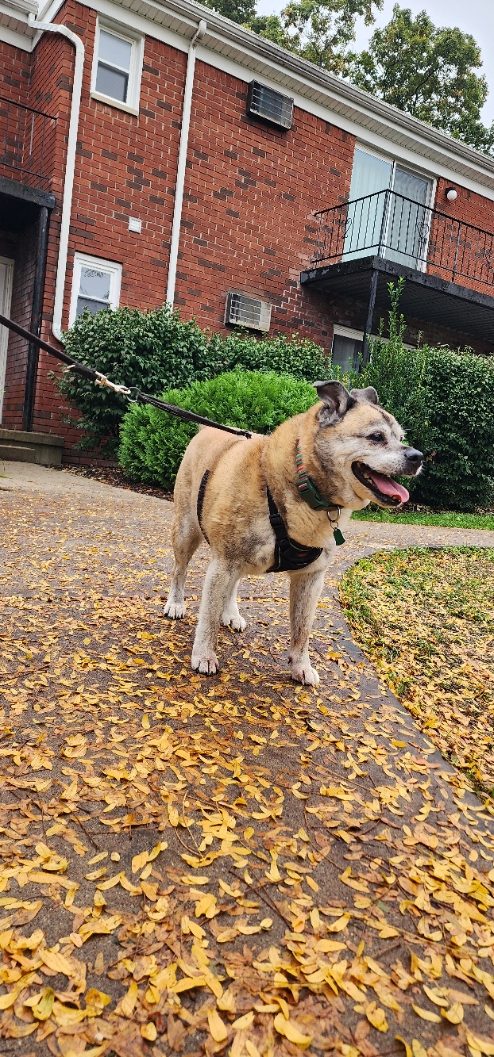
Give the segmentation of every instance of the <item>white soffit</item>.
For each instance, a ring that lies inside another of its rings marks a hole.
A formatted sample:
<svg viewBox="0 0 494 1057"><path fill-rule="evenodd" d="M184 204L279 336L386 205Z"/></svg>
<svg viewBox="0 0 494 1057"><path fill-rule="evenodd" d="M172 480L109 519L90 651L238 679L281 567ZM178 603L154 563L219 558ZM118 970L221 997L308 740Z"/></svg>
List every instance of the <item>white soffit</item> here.
<svg viewBox="0 0 494 1057"><path fill-rule="evenodd" d="M122 0L118 3L107 0L79 0L82 4L182 50L186 50L201 18L206 19L208 30L196 52L199 59L246 82L256 76L272 87L288 89L295 99L295 105L356 136L360 142L396 155L400 160L431 169L431 174L459 182L466 188L494 200L494 160L398 110L269 42L192 0ZM40 9L38 18L52 18L62 5L60 0L48 0ZM0 9L5 2L15 4L16 0L0 0ZM30 0L17 0L26 5Z"/></svg>

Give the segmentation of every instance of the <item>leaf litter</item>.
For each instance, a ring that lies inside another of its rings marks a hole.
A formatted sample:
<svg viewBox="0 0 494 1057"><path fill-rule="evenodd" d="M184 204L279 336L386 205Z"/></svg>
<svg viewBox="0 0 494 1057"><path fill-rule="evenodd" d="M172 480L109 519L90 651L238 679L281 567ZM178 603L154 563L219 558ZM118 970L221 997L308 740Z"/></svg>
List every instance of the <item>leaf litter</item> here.
<svg viewBox="0 0 494 1057"><path fill-rule="evenodd" d="M24 1057L53 1054L57 1057L229 1054L233 1057L336 1054L342 1057L447 1057L494 1054L493 817L469 792L462 777L447 767L390 695L367 673L346 633L330 593L321 602L314 644L322 679L317 692L289 685L280 666L286 632L286 601L279 579L247 583L244 608L260 618L242 638L223 632L224 671L214 683L189 672L192 619L178 625L163 622L155 589L168 514L164 505L142 498L129 505L65 498L52 509L40 494L28 510L21 496L11 496L4 516L5 586L18 576L18 590L3 593L1 643L2 712L0 822L0 1039L6 1052L20 1040ZM200 580L197 562L191 579L196 598Z"/></svg>

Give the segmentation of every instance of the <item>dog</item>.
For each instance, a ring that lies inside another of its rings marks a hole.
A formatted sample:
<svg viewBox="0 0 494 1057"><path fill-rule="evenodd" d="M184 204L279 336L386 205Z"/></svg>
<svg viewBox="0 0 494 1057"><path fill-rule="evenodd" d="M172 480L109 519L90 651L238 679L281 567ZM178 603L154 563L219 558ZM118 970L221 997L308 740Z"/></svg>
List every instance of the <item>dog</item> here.
<svg viewBox="0 0 494 1057"><path fill-rule="evenodd" d="M348 390L337 380L314 382L319 401L306 412L286 420L270 436L253 435L247 439L205 426L189 443L179 469L174 490L174 522L172 535L175 565L164 613L175 620L185 616L184 588L188 561L205 538L213 554L205 578L191 660L192 669L209 676L217 673L216 641L221 624L242 632L247 624L237 608L237 589L241 577L285 570L290 578L291 646L289 660L292 680L316 687L320 678L310 662L308 650L309 638L327 567L336 546L344 541L343 534L353 511L366 507L371 500L383 507L398 507L410 497L406 489L389 475L416 476L423 466L423 453L405 444L403 430L394 417L381 407L374 387Z"/></svg>

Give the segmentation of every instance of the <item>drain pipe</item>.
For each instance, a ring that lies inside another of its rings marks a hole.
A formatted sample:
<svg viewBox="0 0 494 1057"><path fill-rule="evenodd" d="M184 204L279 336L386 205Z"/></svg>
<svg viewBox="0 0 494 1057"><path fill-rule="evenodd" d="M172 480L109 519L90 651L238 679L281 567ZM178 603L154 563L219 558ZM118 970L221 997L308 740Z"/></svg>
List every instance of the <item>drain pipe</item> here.
<svg viewBox="0 0 494 1057"><path fill-rule="evenodd" d="M82 88L82 82L85 52L84 45L80 37L62 24L37 21L34 15L30 14L28 20L29 25L36 30L55 33L66 38L75 47L74 73L67 145L66 164L64 181L58 255L52 328L52 332L59 342L63 343L62 319L70 225L76 155L76 149Z"/></svg>
<svg viewBox="0 0 494 1057"><path fill-rule="evenodd" d="M202 40L207 30L207 22L201 18L196 32L191 41L188 49L186 73L177 169L176 184L170 248L166 300L172 308L174 303L178 255L179 249L184 188L190 124L191 108L195 71L196 51L197 44Z"/></svg>

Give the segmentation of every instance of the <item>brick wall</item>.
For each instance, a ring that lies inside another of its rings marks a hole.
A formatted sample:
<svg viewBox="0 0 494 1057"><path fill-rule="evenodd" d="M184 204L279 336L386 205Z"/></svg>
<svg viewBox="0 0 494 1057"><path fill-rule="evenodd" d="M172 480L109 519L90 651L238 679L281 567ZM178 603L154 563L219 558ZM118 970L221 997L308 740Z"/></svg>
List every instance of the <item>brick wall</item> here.
<svg viewBox="0 0 494 1057"><path fill-rule="evenodd" d="M30 324L35 264L35 244L28 230L18 232L0 232L0 255L14 260L14 272L11 311L11 317L27 328ZM22 429L27 351L26 341L10 332L7 349L6 380L1 423L5 428Z"/></svg>

